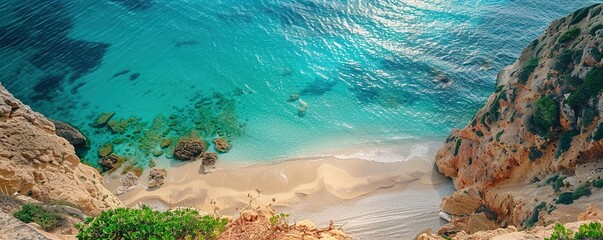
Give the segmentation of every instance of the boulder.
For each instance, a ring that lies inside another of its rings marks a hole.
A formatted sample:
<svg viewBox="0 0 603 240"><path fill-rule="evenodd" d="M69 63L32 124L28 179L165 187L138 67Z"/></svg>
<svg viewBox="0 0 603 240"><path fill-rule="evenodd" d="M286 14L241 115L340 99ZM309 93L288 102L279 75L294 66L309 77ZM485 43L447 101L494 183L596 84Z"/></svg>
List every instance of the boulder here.
<svg viewBox="0 0 603 240"><path fill-rule="evenodd" d="M122 185L118 187L116 191L116 195L120 195L125 193L135 188L138 183L139 177L132 171L131 171L126 174L122 176L120 180Z"/></svg>
<svg viewBox="0 0 603 240"><path fill-rule="evenodd" d="M93 126L98 128L105 127L110 119L115 115L115 112L104 112L106 113L102 113L97 117L92 125Z"/></svg>
<svg viewBox="0 0 603 240"><path fill-rule="evenodd" d="M230 149L230 147L229 143L225 140L221 138L216 138L213 140L215 147L215 149L220 152L223 153L225 153L229 151Z"/></svg>
<svg viewBox="0 0 603 240"><path fill-rule="evenodd" d="M106 170L110 171L115 169L122 160L120 157L114 154L112 154L102 158L99 160L99 164Z"/></svg>
<svg viewBox="0 0 603 240"><path fill-rule="evenodd" d="M199 156L203 153L205 149L205 145L203 141L198 139L182 139L178 141L175 147L173 156L179 160L192 160Z"/></svg>
<svg viewBox="0 0 603 240"><path fill-rule="evenodd" d="M163 139L160 146L162 147L160 148L166 148L170 146L172 142L173 141L169 138L165 138L167 139Z"/></svg>
<svg viewBox="0 0 603 240"><path fill-rule="evenodd" d="M65 139L72 145L77 149L82 148L89 149L88 139L77 129L69 124L64 122L49 119L55 126L57 135Z"/></svg>
<svg viewBox="0 0 603 240"><path fill-rule="evenodd" d="M113 153L113 145L110 143L108 143L103 146L103 147L98 150L98 154L100 158L105 157Z"/></svg>
<svg viewBox="0 0 603 240"><path fill-rule="evenodd" d="M217 162L218 158L218 154L214 152L206 152L201 155L202 164L205 166L208 165L213 165Z"/></svg>
<svg viewBox="0 0 603 240"><path fill-rule="evenodd" d="M151 188L158 187L164 184L166 178L167 172L165 169L153 168L150 171L148 179L149 179L148 183L148 187Z"/></svg>
<svg viewBox="0 0 603 240"><path fill-rule="evenodd" d="M475 187L468 187L470 188L462 189L457 191L452 195L444 198L441 203L440 208L446 213L454 215L469 215L479 208L482 204L482 199L479 190Z"/></svg>

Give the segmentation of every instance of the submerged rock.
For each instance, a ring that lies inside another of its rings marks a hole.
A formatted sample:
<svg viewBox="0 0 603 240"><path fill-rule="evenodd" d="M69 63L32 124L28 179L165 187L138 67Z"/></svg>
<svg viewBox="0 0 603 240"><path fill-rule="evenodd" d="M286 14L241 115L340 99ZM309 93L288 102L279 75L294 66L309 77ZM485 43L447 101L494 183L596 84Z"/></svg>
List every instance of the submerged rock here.
<svg viewBox="0 0 603 240"><path fill-rule="evenodd" d="M105 157L112 153L113 153L113 145L110 143L108 143L103 146L103 147L98 150L98 153L99 157Z"/></svg>
<svg viewBox="0 0 603 240"><path fill-rule="evenodd" d="M114 74L113 77L114 78L124 75L130 72L130 70L125 69L127 70L123 70Z"/></svg>
<svg viewBox="0 0 603 240"><path fill-rule="evenodd" d="M107 123L112 133L117 134L123 134L128 129L129 125L129 121L125 119L120 119L122 120L112 120Z"/></svg>
<svg viewBox="0 0 603 240"><path fill-rule="evenodd" d="M108 122L115 114L115 112L104 112L106 113L102 113L97 117L92 125L95 127L100 128L106 126Z"/></svg>
<svg viewBox="0 0 603 240"><path fill-rule="evenodd" d="M165 138L167 139L163 139L160 146L162 147L160 148L166 148L170 146L172 142L173 141L169 138Z"/></svg>
<svg viewBox="0 0 603 240"><path fill-rule="evenodd" d="M216 138L213 140L214 144L216 150L222 153L225 153L229 151L230 150L230 146L228 142L225 140L221 138Z"/></svg>
<svg viewBox="0 0 603 240"><path fill-rule="evenodd" d="M148 178L149 180L148 184L148 188L153 188L158 187L164 184L167 175L167 171L165 169L153 168L150 171Z"/></svg>
<svg viewBox="0 0 603 240"><path fill-rule="evenodd" d="M202 140L196 139L181 139L176 145L173 156L177 159L180 160L191 160L201 155L205 149L205 144Z"/></svg>
<svg viewBox="0 0 603 240"><path fill-rule="evenodd" d="M122 159L118 156L114 154L112 154L102 158L99 160L99 164L106 170L111 171L109 170L114 170L122 161Z"/></svg>

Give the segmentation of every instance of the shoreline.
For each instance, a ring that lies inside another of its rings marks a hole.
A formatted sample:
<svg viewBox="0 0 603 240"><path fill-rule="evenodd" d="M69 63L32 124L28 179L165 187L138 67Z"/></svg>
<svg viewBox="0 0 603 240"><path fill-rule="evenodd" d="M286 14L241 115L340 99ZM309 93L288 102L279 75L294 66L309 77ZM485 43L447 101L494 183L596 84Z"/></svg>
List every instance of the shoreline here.
<svg viewBox="0 0 603 240"><path fill-rule="evenodd" d="M378 190L392 188L399 185L404 186L416 181L426 188L450 181L437 172L430 161L413 156L408 161L387 163L358 159L339 159L335 157L314 157L261 164L248 163L218 162L215 172L204 174L200 171L201 161L197 161L178 163L166 168L167 174L166 182L161 187L147 190L148 169L140 176L138 185L130 191L117 196L127 206L133 206L140 202L156 205L161 208L193 207L210 212L210 201L215 200L218 207L226 211L246 206L249 194L256 195L256 189L261 191L260 197L255 200L253 204L287 207L299 202L299 196L321 193L328 193L342 200L349 200L368 195ZM120 171L104 176L104 185L113 193L120 185Z"/></svg>
<svg viewBox="0 0 603 240"><path fill-rule="evenodd" d="M180 207L194 207L209 214L215 212L210 202L214 201L219 213L225 215L236 215L238 211L249 204L249 195L253 198L253 207L270 205L279 212L292 213L296 220L311 219L318 224L327 224L330 220L362 230L353 232L354 237L358 239L369 239L384 232L378 231L383 224L400 226L387 232L388 236L381 237L414 238L413 234L427 227L436 228L444 223L438 218L439 206L442 197L453 192L453 187L450 181L438 172L431 160L413 156L405 161L391 162L381 162L359 159L339 159L335 157L319 157L296 159L268 163L218 162L214 173L200 174L201 161L178 163L171 161L167 171L166 182L161 187L147 190L148 168L141 176L138 184L133 190L117 196L128 208L142 203L164 210ZM120 184L120 170L104 177L104 185L113 193ZM340 214L323 214L324 211L335 211ZM370 216L375 214L386 214L378 218ZM364 211L375 207L383 211L376 210ZM415 201L418 196L423 196L421 201ZM256 189L262 191L258 195Z"/></svg>

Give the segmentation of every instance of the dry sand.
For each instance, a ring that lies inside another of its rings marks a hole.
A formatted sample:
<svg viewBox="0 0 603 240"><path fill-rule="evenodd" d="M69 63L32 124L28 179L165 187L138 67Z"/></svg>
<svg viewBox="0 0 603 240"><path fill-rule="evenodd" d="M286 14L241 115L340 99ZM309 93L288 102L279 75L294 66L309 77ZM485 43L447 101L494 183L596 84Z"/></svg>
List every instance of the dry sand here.
<svg viewBox="0 0 603 240"><path fill-rule="evenodd" d="M188 207L195 207L207 212L213 211L210 201L215 201L222 214L235 214L237 210L246 206L248 202L248 193L257 196L256 189L262 191L258 198L253 201L254 206L271 204L279 211L292 213L296 220L310 219L323 226L331 219L341 224L357 239L409 239L425 227L436 227L441 224L437 216L439 203L442 197L452 192L452 187L448 180L435 171L432 161L412 156L407 161L386 163L356 159L338 159L334 157L321 157L317 158L290 160L271 164L246 166L241 163L228 163L218 162L218 171L204 175L200 169L201 161L169 165L166 184L156 189L146 190L147 171L141 176L139 185L134 189L118 197L128 206L133 206L141 202L161 208ZM105 176L105 185L113 192L119 185L119 174Z"/></svg>

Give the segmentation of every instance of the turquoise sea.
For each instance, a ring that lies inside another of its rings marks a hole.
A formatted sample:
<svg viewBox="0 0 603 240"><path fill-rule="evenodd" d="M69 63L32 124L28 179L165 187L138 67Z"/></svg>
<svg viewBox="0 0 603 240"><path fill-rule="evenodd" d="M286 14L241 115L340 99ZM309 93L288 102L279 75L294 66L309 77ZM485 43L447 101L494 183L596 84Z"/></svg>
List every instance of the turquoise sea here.
<svg viewBox="0 0 603 240"><path fill-rule="evenodd" d="M50 118L68 122L77 127L91 139L91 150L81 154L84 160L94 165L98 159L97 149L112 141L117 154L134 157L141 163L149 160L162 139L198 134L209 141L220 134L231 142L233 150L220 156L221 161L246 161L253 163L320 155L339 155L385 161L401 161L410 155L419 155L434 151L452 128L464 126L493 90L497 72L505 66L513 63L523 49L553 20L597 1L493 0L442 1L438 0L116 0L3 0L0 7L0 82L19 99ZM101 112L115 112L114 124L124 123L123 132L90 126ZM395 146L409 146L402 151Z"/></svg>

